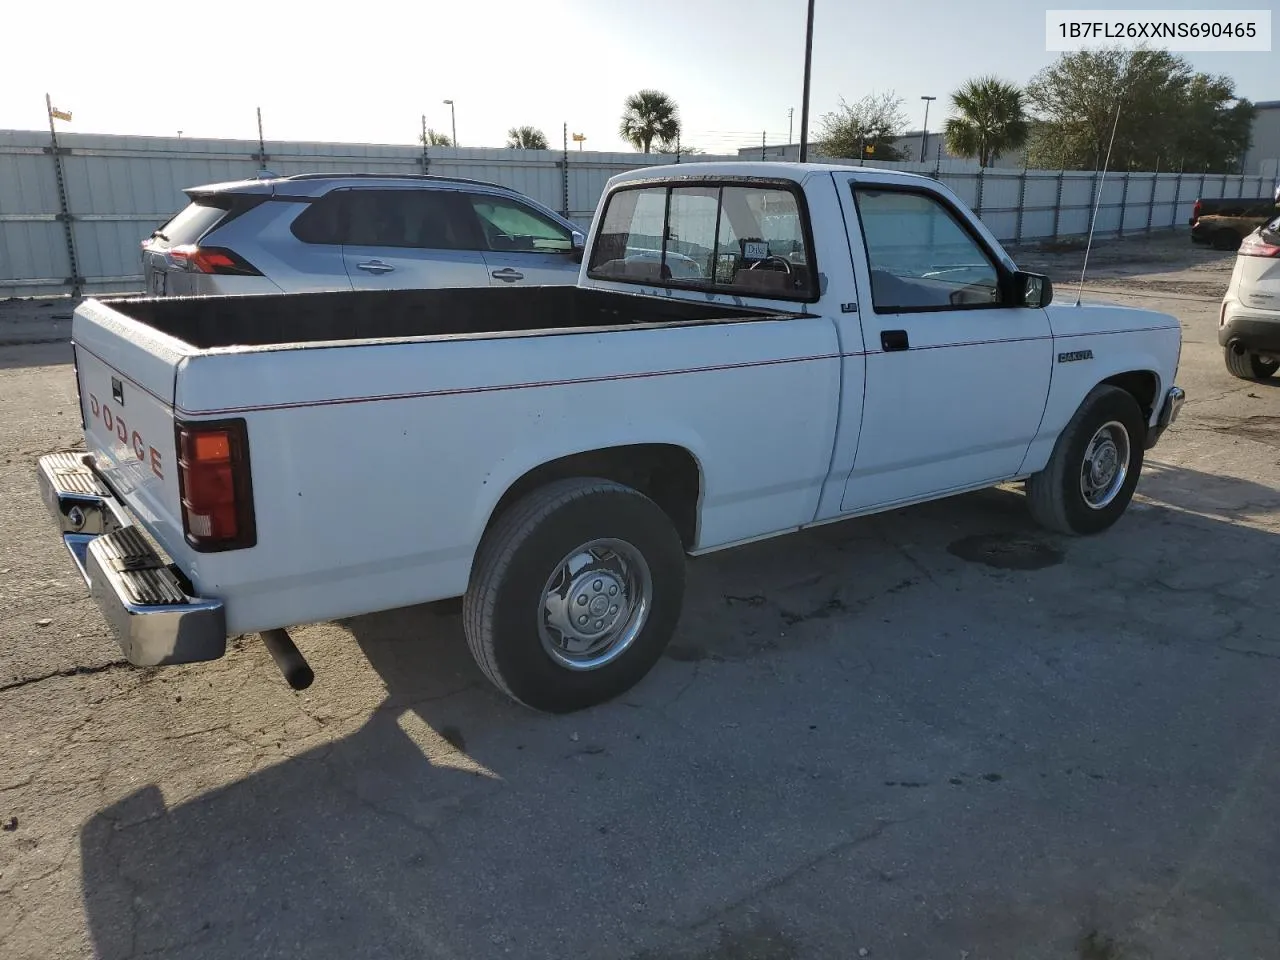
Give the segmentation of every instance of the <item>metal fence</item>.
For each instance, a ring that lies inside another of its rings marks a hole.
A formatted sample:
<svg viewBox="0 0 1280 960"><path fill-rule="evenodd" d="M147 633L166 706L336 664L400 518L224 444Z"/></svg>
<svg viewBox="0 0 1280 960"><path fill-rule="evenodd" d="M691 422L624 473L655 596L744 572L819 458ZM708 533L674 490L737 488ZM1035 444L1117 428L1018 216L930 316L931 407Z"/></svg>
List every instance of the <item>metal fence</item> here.
<svg viewBox="0 0 1280 960"><path fill-rule="evenodd" d="M279 175L313 172L428 173L491 180L518 190L586 225L609 177L638 166L676 162L674 155L481 149L295 142L268 144L264 152L258 142L60 133L56 153L48 132L0 131L0 296L125 292L141 287L139 242L184 204L183 187L251 177L264 167ZM1000 239L1014 242L1083 235L1097 204L1099 235L1145 232L1186 223L1196 197L1266 197L1272 190L1271 178L1183 173L1094 172L987 169L960 160L929 163L869 163L865 165L923 172L946 183L969 204ZM738 155L695 159L749 160Z"/></svg>

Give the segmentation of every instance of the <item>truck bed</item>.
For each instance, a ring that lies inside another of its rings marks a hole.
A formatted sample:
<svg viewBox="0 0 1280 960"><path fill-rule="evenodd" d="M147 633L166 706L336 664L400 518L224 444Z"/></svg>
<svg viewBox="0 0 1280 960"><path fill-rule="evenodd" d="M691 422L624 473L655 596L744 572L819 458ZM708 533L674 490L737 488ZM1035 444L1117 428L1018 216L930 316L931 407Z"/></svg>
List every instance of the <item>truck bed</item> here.
<svg viewBox="0 0 1280 960"><path fill-rule="evenodd" d="M115 311L199 349L340 341L463 336L647 324L690 323L796 316L792 313L560 286L537 287L376 290L279 295L184 298L116 298L102 301Z"/></svg>

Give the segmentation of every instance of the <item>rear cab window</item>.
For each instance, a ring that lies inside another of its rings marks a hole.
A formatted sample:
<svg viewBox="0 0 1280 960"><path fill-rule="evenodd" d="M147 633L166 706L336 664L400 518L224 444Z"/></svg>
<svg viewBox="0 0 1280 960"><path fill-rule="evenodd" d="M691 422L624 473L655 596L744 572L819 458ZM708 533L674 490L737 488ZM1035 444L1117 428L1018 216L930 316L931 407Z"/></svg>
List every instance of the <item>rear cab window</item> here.
<svg viewBox="0 0 1280 960"><path fill-rule="evenodd" d="M703 290L765 298L816 301L818 288L807 214L799 185L788 181L768 182L725 180L666 185L639 185L619 188L609 196L588 266L588 276L594 279Z"/></svg>

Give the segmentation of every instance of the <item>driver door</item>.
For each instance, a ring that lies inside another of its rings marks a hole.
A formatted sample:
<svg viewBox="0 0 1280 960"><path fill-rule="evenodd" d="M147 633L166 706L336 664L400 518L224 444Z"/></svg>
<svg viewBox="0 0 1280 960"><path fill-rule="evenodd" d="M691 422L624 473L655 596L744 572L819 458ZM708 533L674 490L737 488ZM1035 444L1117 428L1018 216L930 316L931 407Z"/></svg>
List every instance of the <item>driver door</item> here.
<svg viewBox="0 0 1280 960"><path fill-rule="evenodd" d="M862 510L987 484L1015 476L1038 429L1047 399L1053 357L1051 331L1044 309L1013 305L1008 270L946 196L926 185L904 187L841 177L841 201L850 230L850 248L860 293L859 311L867 350L864 419L854 465L845 489L841 511Z"/></svg>

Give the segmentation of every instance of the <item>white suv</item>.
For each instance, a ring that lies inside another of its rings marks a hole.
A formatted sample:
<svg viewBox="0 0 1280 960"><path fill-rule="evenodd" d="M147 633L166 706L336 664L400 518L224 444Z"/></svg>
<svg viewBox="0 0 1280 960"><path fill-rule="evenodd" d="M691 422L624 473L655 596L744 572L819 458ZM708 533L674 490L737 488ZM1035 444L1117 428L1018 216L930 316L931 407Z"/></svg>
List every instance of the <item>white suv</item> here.
<svg viewBox="0 0 1280 960"><path fill-rule="evenodd" d="M1270 378L1280 370L1280 216L1245 237L1238 250L1234 269L1221 308L1218 336L1228 372L1239 378L1257 380Z"/></svg>
<svg viewBox="0 0 1280 960"><path fill-rule="evenodd" d="M469 287L492 285L571 285L577 282L585 234L577 225L520 193L492 183L434 176L308 174L296 176L208 185L184 190L192 202L142 242L143 276L149 296L285 293L362 289Z"/></svg>

